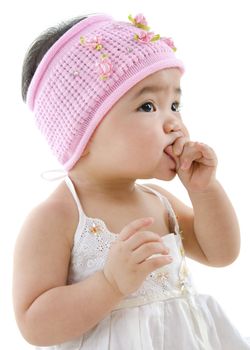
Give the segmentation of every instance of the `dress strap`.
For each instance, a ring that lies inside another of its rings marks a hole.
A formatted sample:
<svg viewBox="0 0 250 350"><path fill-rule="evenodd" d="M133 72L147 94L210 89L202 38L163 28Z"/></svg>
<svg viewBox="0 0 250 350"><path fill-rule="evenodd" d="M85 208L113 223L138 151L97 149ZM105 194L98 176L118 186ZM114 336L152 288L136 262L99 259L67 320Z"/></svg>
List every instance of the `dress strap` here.
<svg viewBox="0 0 250 350"><path fill-rule="evenodd" d="M65 181L75 201L78 209L80 219L81 217L85 218L86 216L83 210L79 199L77 194L73 183L69 176L67 176L66 178L65 176Z"/></svg>
<svg viewBox="0 0 250 350"><path fill-rule="evenodd" d="M157 191L145 185L139 184L135 184L137 185L144 188L148 192L154 193L160 200L167 210L169 216L169 220L171 225L172 228L173 226L174 231L178 236L179 234L179 227L177 219L173 209L168 199ZM85 222L86 218L86 216L83 210L79 199L77 194L73 183L69 176L65 176L65 181L76 203L78 209L79 215L79 224Z"/></svg>
<svg viewBox="0 0 250 350"><path fill-rule="evenodd" d="M149 192L154 193L161 201L167 210L169 217L170 223L173 228L175 233L179 235L180 234L178 222L177 218L171 205L167 198L157 191L148 186L140 184L136 184L144 188Z"/></svg>

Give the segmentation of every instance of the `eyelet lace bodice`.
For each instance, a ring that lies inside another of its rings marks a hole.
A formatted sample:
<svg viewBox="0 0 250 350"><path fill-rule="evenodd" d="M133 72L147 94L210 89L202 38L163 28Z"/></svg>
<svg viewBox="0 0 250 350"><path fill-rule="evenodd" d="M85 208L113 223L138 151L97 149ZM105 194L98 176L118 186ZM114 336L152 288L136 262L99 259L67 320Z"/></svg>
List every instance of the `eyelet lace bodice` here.
<svg viewBox="0 0 250 350"><path fill-rule="evenodd" d="M170 223L175 232L163 236L164 243L170 250L173 262L149 274L139 289L125 298L122 302L114 308L117 309L135 305L140 305L157 300L164 300L169 298L183 295L183 293L194 293L194 291L185 261L184 252L178 224L174 213L170 205L165 198L155 191L145 186L139 185L145 189L156 194L165 206L169 214ZM74 240L74 246L72 252L68 283L75 283L84 279L99 270L103 269L110 247L111 243L118 238L118 235L109 231L103 220L96 218L86 217L82 209L72 183L68 178L67 183L74 195L79 208L80 220L80 224L77 229Z"/></svg>

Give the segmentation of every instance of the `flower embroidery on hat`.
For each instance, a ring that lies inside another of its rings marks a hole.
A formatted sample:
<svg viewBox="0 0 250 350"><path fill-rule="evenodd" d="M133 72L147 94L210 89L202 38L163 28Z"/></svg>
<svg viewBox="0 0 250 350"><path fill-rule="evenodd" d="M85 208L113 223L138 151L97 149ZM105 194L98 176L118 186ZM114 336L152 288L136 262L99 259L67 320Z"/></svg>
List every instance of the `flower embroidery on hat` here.
<svg viewBox="0 0 250 350"><path fill-rule="evenodd" d="M161 38L159 34L154 34L153 32L149 32L150 28L147 23L146 18L141 14L139 14L133 18L132 15L129 15L128 18L131 21L134 26L138 28L143 29L141 32L137 33L134 34L134 40L135 40L141 43L148 43L157 41L161 39L164 42L175 52L177 50L172 39L170 38Z"/></svg>
<svg viewBox="0 0 250 350"><path fill-rule="evenodd" d="M80 36L80 44L92 50L99 51L100 55L97 59L95 66L99 75L100 80L105 81L111 76L114 71L112 61L109 56L105 51L105 46L104 41L101 35L96 35L90 37ZM154 32L151 32L146 19L142 14L138 14L133 19L132 15L129 15L128 18L132 24L136 29L131 40L139 43L146 44L155 42L161 40L170 48L174 51L176 51L176 48L171 38L161 38L159 34L154 34ZM121 30L124 28L124 24L113 24L113 27L117 30ZM129 47L127 48L128 54L132 52L134 48ZM123 67L117 67L117 73L119 71L123 72ZM117 48L118 52L121 48Z"/></svg>
<svg viewBox="0 0 250 350"><path fill-rule="evenodd" d="M153 32L149 32L150 28L147 23L146 19L142 14L138 14L134 19L131 14L130 16L129 14L128 18L132 23L134 26L143 30L138 33L137 32L134 36L134 40L135 40L141 43L147 43L156 41L160 39L160 35L159 34L155 35Z"/></svg>
<svg viewBox="0 0 250 350"><path fill-rule="evenodd" d="M101 80L105 80L111 75L113 71L113 67L111 62L109 59L107 54L102 54L99 59L99 60L96 64L99 70L100 78Z"/></svg>
<svg viewBox="0 0 250 350"><path fill-rule="evenodd" d="M173 38L162 38L162 42L163 41L175 52L177 50L172 39Z"/></svg>
<svg viewBox="0 0 250 350"><path fill-rule="evenodd" d="M135 18L132 17L132 15L129 15L128 18L132 23L134 25L139 28L144 29L142 30L149 31L150 29L150 28L147 24L147 22L145 18L142 14L139 14L135 16Z"/></svg>
<svg viewBox="0 0 250 350"><path fill-rule="evenodd" d="M101 80L105 80L111 75L113 71L113 67L110 59L109 59L107 54L103 53L101 53L96 64L97 69L98 67L99 76ZM94 50L100 51L104 48L102 42L102 37L100 36L95 36L90 38L86 38L82 36L80 38L80 44Z"/></svg>
<svg viewBox="0 0 250 350"><path fill-rule="evenodd" d="M148 32L142 31L138 33L140 34L135 34L134 37L135 40L140 42L143 43L147 43L156 41L160 39L160 34L156 35L152 32Z"/></svg>
<svg viewBox="0 0 250 350"><path fill-rule="evenodd" d="M86 46L90 48L92 48L98 51L99 51L103 48L102 41L102 37L100 36L95 36L91 38L87 39L85 37L81 36L80 38L80 42L81 44Z"/></svg>

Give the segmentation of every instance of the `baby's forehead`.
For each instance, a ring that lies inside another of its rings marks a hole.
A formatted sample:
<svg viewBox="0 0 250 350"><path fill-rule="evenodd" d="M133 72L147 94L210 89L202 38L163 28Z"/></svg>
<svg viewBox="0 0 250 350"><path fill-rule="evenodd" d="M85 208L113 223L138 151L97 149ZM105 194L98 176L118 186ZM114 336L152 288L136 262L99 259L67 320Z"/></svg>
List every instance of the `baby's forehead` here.
<svg viewBox="0 0 250 350"><path fill-rule="evenodd" d="M134 99L138 98L143 95L149 93L155 93L164 91L166 93L174 92L176 94L181 95L180 80L181 76L181 72L176 68L172 68L170 69L163 69L152 74L139 82L134 86L127 92L126 96Z"/></svg>

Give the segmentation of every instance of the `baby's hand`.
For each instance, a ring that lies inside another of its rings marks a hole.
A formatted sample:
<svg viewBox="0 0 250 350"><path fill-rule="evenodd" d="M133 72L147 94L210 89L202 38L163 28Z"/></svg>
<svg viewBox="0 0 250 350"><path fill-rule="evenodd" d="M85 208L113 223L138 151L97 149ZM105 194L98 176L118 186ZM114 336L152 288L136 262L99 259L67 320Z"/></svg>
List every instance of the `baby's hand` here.
<svg viewBox="0 0 250 350"><path fill-rule="evenodd" d="M192 192L198 192L205 191L212 185L215 180L216 171L217 165L217 158L215 153L212 148L207 145L203 143L189 141L187 138L183 137L176 140L176 142L172 145L167 148L167 152L175 159L176 163L177 174L184 185L188 191Z"/></svg>
<svg viewBox="0 0 250 350"><path fill-rule="evenodd" d="M161 237L157 234L150 231L138 231L141 229L152 224L154 218L141 218L126 225L120 233L118 238L112 245L106 262L104 268L104 274L106 278L116 291L124 296L125 296L137 290L141 285L149 273L163 266L172 262L171 257L167 255L169 251L163 243ZM159 256L150 258L154 254L163 254Z"/></svg>

